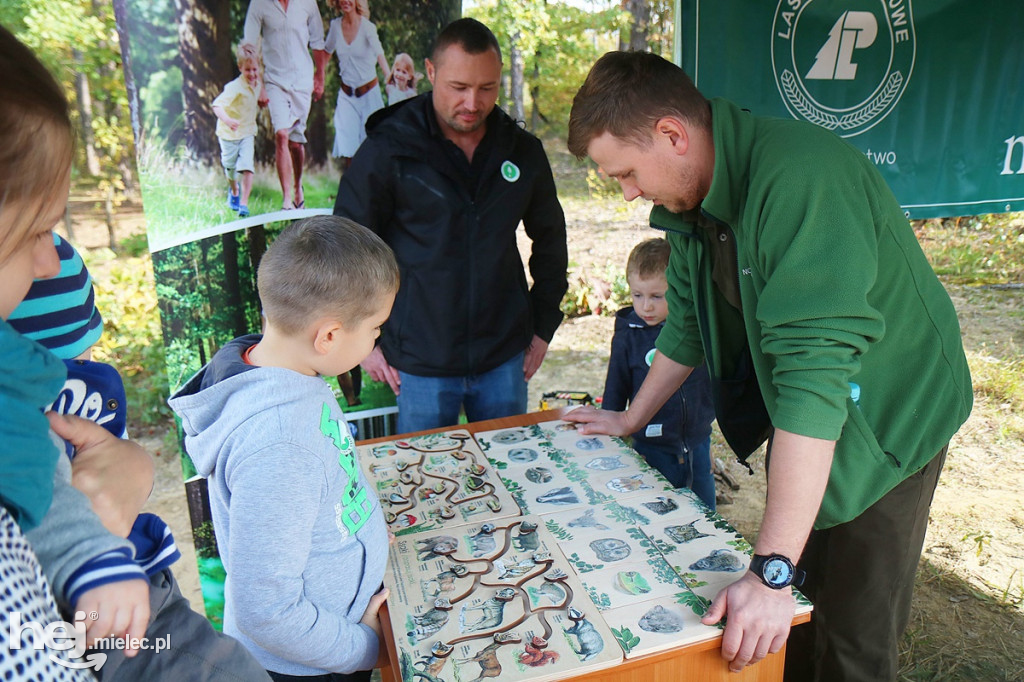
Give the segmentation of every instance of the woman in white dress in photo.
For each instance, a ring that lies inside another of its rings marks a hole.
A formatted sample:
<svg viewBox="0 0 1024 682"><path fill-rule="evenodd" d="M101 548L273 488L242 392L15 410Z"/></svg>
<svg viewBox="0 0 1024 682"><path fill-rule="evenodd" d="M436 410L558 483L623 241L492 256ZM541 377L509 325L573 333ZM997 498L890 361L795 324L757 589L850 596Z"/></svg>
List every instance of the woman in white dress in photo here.
<svg viewBox="0 0 1024 682"><path fill-rule="evenodd" d="M365 123L372 113L384 106L376 70L378 64L386 81L390 75L388 65L374 24L369 21L369 10L367 0L328 0L328 6L342 14L331 21L325 41L325 52L336 54L341 81L334 118L335 135L332 156L341 158L344 169L365 137Z"/></svg>

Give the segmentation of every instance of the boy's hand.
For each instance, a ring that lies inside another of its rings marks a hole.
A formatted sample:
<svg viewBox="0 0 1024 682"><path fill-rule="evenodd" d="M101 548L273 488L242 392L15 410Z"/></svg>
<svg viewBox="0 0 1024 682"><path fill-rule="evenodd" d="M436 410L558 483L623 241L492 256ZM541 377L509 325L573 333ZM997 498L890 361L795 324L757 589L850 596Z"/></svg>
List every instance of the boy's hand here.
<svg viewBox="0 0 1024 682"><path fill-rule="evenodd" d="M382 588L378 593L374 594L371 598L360 622L374 630L379 640L378 657L374 667L380 668L389 663L386 644L383 638L381 625L378 614L380 608L384 603L389 595L389 588Z"/></svg>
<svg viewBox="0 0 1024 682"><path fill-rule="evenodd" d="M230 118L227 122L228 127L233 131L237 131L240 124L240 122L234 118Z"/></svg>
<svg viewBox="0 0 1024 682"><path fill-rule="evenodd" d="M268 105L269 99L266 93L265 85L261 84L260 91L257 100L258 105L260 108L264 108Z"/></svg>
<svg viewBox="0 0 1024 682"><path fill-rule="evenodd" d="M76 454L72 464L72 484L89 498L96 513L108 531L120 537L127 537L135 520L149 496L153 486L154 465L151 456L140 446L133 442L118 438L101 426L91 421L74 416L48 412L47 416L55 433L75 447Z"/></svg>
<svg viewBox="0 0 1024 682"><path fill-rule="evenodd" d="M374 630L378 637L382 639L382 629L377 612L384 603L389 595L389 588L383 588L372 596L362 617L360 622Z"/></svg>
<svg viewBox="0 0 1024 682"><path fill-rule="evenodd" d="M149 586L144 579L134 579L100 586L84 592L75 605L75 610L84 612L87 640L87 646L93 647L97 638L116 637L126 639L128 643L145 637L150 615ZM126 642L125 657L134 657L139 651L135 649L129 649Z"/></svg>

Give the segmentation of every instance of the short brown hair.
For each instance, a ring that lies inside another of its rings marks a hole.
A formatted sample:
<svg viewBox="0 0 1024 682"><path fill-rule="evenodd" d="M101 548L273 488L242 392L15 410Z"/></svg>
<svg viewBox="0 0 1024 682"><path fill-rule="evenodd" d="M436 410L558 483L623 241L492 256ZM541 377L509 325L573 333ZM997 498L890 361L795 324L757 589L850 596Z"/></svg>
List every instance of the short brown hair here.
<svg viewBox="0 0 1024 682"><path fill-rule="evenodd" d="M481 54L490 49L494 50L501 62L502 56L500 46L493 32L485 25L477 20L470 18L461 18L450 23L437 35L431 54L431 61L437 64L442 53L449 47L453 45L459 45L467 54L474 55Z"/></svg>
<svg viewBox="0 0 1024 682"><path fill-rule="evenodd" d="M269 322L287 334L299 333L325 315L331 315L347 329L353 328L379 309L382 296L397 291L399 283L399 270L393 253L386 243L370 230L348 219L335 216L314 216L293 223L278 236L262 259L258 269L257 284L264 312Z"/></svg>
<svg viewBox="0 0 1024 682"><path fill-rule="evenodd" d="M8 202L19 202L17 210L21 212L7 234L0 234L0 262L4 261L12 251L24 242L46 202L62 185L56 181L70 172L73 150L73 136L67 101L61 87L33 53L6 29L0 26L0 121L0 210L6 210Z"/></svg>
<svg viewBox="0 0 1024 682"><path fill-rule="evenodd" d="M682 69L657 55L645 52L608 52L596 62L574 98L569 120L568 149L578 158L583 159L592 140L607 132L615 137L645 148L650 144L655 122L666 116L673 116L698 127L710 130L710 105Z"/></svg>
<svg viewBox="0 0 1024 682"><path fill-rule="evenodd" d="M652 238L637 244L630 253L627 262L626 271L627 277L634 274L644 280L653 276L664 277L669 261L671 250L669 243L663 238Z"/></svg>

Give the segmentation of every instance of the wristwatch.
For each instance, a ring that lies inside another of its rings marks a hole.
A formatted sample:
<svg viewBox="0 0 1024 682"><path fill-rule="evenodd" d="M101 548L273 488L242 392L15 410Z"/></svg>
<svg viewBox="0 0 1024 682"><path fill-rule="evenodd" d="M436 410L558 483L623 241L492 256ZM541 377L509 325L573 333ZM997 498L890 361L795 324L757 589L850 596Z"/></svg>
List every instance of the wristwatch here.
<svg viewBox="0 0 1024 682"><path fill-rule="evenodd" d="M751 560L749 569L768 587L774 589L781 589L791 585L798 587L802 585L806 576L805 572L795 567L792 561L786 557L778 554L764 555L754 554Z"/></svg>

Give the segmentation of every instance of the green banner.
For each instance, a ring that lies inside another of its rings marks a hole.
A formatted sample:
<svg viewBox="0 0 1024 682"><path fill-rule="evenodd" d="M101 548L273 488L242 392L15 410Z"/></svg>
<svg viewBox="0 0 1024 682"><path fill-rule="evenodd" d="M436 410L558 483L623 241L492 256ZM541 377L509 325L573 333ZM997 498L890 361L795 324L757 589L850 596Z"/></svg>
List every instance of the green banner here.
<svg viewBox="0 0 1024 682"><path fill-rule="evenodd" d="M679 19L682 65L705 95L726 97L757 114L803 119L828 128L858 147L877 165L910 217L923 218L1024 211L1024 3L995 0L756 0L681 0Z"/></svg>

